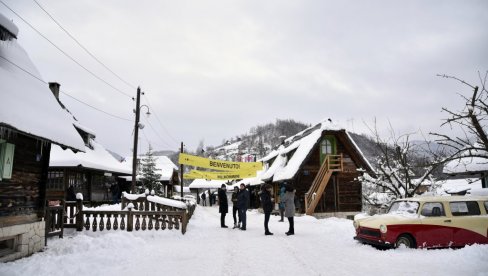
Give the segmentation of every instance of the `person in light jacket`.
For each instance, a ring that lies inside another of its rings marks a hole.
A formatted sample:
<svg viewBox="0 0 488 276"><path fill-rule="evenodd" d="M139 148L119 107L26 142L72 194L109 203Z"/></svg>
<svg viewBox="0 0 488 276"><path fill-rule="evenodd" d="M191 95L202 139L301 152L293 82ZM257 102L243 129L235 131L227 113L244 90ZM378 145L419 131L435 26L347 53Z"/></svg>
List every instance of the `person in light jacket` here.
<svg viewBox="0 0 488 276"><path fill-rule="evenodd" d="M295 205L294 201L295 197L295 191L294 187L290 184L287 184L285 188L286 192L284 196L282 201L284 202L285 208L285 218L286 216L289 222L289 231L285 233L287 236L292 235L294 235L294 225Z"/></svg>

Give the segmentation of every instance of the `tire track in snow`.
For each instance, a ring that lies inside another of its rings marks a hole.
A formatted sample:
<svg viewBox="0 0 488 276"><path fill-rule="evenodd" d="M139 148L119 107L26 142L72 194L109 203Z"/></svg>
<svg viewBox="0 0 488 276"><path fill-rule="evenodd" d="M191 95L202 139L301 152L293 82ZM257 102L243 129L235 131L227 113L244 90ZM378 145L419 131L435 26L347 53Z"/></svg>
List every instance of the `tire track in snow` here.
<svg viewBox="0 0 488 276"><path fill-rule="evenodd" d="M287 250L284 252L291 252L290 257L291 257L296 260L298 265L304 269L302 271L306 272L305 275L321 275L321 273L316 271L313 269L311 267L306 261L305 258L301 257L300 253L298 252L297 251L295 247L290 243L289 239L294 237L282 237L282 244L284 244Z"/></svg>

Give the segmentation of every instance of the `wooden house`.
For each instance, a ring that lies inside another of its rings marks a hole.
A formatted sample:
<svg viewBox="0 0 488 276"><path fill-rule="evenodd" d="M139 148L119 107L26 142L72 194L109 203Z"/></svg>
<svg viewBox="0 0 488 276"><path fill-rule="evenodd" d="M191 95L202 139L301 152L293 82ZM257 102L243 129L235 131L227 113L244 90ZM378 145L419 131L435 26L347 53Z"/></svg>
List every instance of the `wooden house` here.
<svg viewBox="0 0 488 276"><path fill-rule="evenodd" d="M64 151L60 146L53 146L51 153L47 183L47 188L46 197L50 200L75 200L74 195L80 192L83 196L83 200L89 204L111 203L113 198L112 192L115 191L116 196L119 200L122 190L127 190L124 179L120 177L131 175L131 167L112 156L101 144L96 141L96 133L92 130L82 125L77 121L72 122L84 143L84 152L75 154L70 151ZM55 83L51 83L50 87L55 96L59 95L59 84Z"/></svg>
<svg viewBox="0 0 488 276"><path fill-rule="evenodd" d="M260 177L265 183L274 183L276 193L279 189L280 184L285 182L293 185L296 189L296 207L302 212L308 214L321 213L327 216L341 216L345 217L360 212L362 207L362 185L357 179L363 170L373 174L372 167L352 138L346 130L329 122L325 121L303 131L283 141L283 143L263 159L265 170Z"/></svg>
<svg viewBox="0 0 488 276"><path fill-rule="evenodd" d="M165 197L170 197L174 195L175 191L175 186L180 185L179 171L177 166L166 156L162 156L154 155L153 157L155 160L156 169L156 173L160 174L161 176L159 180L163 187L163 191L161 191ZM140 172L142 164L141 160L146 156L142 155L137 158L136 171ZM127 157L123 163L132 164L132 157ZM131 177L125 177L126 183L130 186L132 179ZM140 184L139 179L140 181L141 175L139 174L135 177L138 182L138 186Z"/></svg>
<svg viewBox="0 0 488 276"><path fill-rule="evenodd" d="M27 256L43 249L45 242L45 214L46 184L51 146L55 144L69 151L84 151L84 144L73 125L70 117L58 104L46 84L41 81L41 76L23 48L18 44L16 38L19 29L9 20L0 13L0 96L2 105L0 109L0 262L10 261Z"/></svg>
<svg viewBox="0 0 488 276"><path fill-rule="evenodd" d="M477 183L476 179L481 179L481 188L484 189L488 188L488 156L484 158L482 156L486 155L486 153L482 151L477 151L471 150L471 152L462 152L458 158L446 163L443 169L443 173L446 175L449 180L460 180L464 179L469 183ZM463 187L462 189L453 189L454 187L449 188L451 194L463 195L472 188L468 186L464 185L459 185ZM476 155L476 157L469 157L470 153L472 155ZM464 181L460 181L461 184Z"/></svg>

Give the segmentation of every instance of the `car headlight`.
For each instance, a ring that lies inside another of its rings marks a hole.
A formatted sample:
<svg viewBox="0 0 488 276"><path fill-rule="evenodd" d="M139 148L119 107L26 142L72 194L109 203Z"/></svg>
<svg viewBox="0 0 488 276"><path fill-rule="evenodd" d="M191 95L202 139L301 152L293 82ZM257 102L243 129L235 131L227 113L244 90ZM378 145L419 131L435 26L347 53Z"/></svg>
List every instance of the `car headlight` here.
<svg viewBox="0 0 488 276"><path fill-rule="evenodd" d="M387 227L384 225L380 225L380 232L384 234L387 232Z"/></svg>
<svg viewBox="0 0 488 276"><path fill-rule="evenodd" d="M359 227L359 223L357 221L353 221L353 225L355 229L358 229Z"/></svg>

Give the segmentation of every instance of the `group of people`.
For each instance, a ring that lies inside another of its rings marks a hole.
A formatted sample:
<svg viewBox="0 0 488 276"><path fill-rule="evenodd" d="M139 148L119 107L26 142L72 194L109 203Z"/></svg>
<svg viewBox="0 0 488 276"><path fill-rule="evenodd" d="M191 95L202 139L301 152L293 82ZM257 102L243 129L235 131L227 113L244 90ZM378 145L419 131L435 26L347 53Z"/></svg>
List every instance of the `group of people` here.
<svg viewBox="0 0 488 276"><path fill-rule="evenodd" d="M232 210L234 223L234 228L246 231L247 221L246 213L250 203L250 193L242 183L239 188L235 186L231 199L233 206ZM295 190L292 185L282 184L280 188L280 196L279 206L281 218L282 223L287 216L289 223L289 230L284 234L289 235L294 235L295 196ZM261 187L259 195L264 214L264 225L265 235L273 235L268 226L271 214L274 208L275 199L272 194L272 185L266 184ZM218 193L219 209L221 224L221 228L229 228L225 223L225 217L228 212L228 201L226 191L226 185L222 184L221 188Z"/></svg>
<svg viewBox="0 0 488 276"><path fill-rule="evenodd" d="M215 194L209 191L208 193L209 195L209 203L211 207L213 205L211 204L216 204L216 201ZM200 197L201 198L201 202L202 206L207 206L206 201L207 197L206 192L203 192Z"/></svg>

